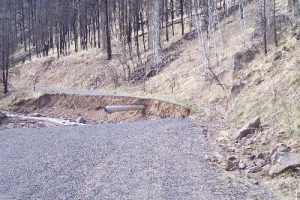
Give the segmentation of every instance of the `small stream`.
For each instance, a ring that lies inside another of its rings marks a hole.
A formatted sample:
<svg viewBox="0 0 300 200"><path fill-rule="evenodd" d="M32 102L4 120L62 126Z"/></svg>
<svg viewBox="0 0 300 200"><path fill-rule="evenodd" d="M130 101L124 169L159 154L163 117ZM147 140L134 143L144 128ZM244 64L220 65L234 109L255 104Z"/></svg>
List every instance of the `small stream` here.
<svg viewBox="0 0 300 200"><path fill-rule="evenodd" d="M60 118L47 117L41 116L42 117L37 117L33 116L20 114L8 112L2 112L4 113L9 117L18 118L24 120L29 120L42 121L55 124L57 125L66 126L85 125L81 123L72 122L72 121Z"/></svg>

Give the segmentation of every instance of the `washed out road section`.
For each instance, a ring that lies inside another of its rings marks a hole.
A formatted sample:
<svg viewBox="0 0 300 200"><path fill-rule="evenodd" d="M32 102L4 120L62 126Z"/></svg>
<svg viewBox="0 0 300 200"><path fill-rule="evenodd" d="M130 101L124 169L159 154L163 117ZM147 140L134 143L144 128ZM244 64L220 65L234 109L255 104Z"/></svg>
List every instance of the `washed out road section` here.
<svg viewBox="0 0 300 200"><path fill-rule="evenodd" d="M211 149L207 145L201 129L188 119L166 119L151 121L141 121L133 123L92 125L73 127L53 127L38 129L9 129L0 131L0 199L125 199L195 199L199 200L216 199L253 199L254 197L262 199L275 199L264 187L246 183L227 178L215 168L205 161L205 155L210 153Z"/></svg>

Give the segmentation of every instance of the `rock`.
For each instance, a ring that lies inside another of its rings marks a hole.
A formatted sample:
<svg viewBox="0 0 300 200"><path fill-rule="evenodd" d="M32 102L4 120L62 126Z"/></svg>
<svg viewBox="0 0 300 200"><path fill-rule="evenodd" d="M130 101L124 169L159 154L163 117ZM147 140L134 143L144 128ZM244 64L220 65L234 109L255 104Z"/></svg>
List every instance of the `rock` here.
<svg viewBox="0 0 300 200"><path fill-rule="evenodd" d="M293 141L295 142L291 142L288 146L292 149L296 148L300 148L300 141Z"/></svg>
<svg viewBox="0 0 300 200"><path fill-rule="evenodd" d="M282 51L290 52L290 48L288 46L284 45L282 49Z"/></svg>
<svg viewBox="0 0 300 200"><path fill-rule="evenodd" d="M254 161L254 162L257 167L263 167L268 163L263 159L258 159Z"/></svg>
<svg viewBox="0 0 300 200"><path fill-rule="evenodd" d="M250 167L255 167L256 166L254 162L254 161L247 159L246 158L245 163L246 166L252 168Z"/></svg>
<svg viewBox="0 0 300 200"><path fill-rule="evenodd" d="M253 180L252 183L254 185L259 185L259 184L258 180Z"/></svg>
<svg viewBox="0 0 300 200"><path fill-rule="evenodd" d="M236 157L234 156L229 156L226 161L225 164L225 170L228 171L232 171L238 168L238 161Z"/></svg>
<svg viewBox="0 0 300 200"><path fill-rule="evenodd" d="M83 117L79 117L76 121L76 123L86 123L86 121Z"/></svg>
<svg viewBox="0 0 300 200"><path fill-rule="evenodd" d="M263 79L260 77L261 78L257 78L254 82L255 85L259 85L265 80Z"/></svg>
<svg viewBox="0 0 300 200"><path fill-rule="evenodd" d="M237 167L236 168L236 163L233 161L227 160L225 164L225 170L228 171L232 171L236 169Z"/></svg>
<svg viewBox="0 0 300 200"><path fill-rule="evenodd" d="M257 117L253 119L247 123L244 127L239 130L235 139L238 140L239 140L251 134L255 133L255 132L261 125L260 117Z"/></svg>
<svg viewBox="0 0 300 200"><path fill-rule="evenodd" d="M231 98L235 97L241 92L245 85L245 83L243 82L236 82L238 83L233 83L232 87L231 88L231 92L230 96Z"/></svg>
<svg viewBox="0 0 300 200"><path fill-rule="evenodd" d="M300 33L298 33L296 37L297 40L300 40Z"/></svg>
<svg viewBox="0 0 300 200"><path fill-rule="evenodd" d="M282 58L282 52L280 51L276 52L274 55L274 59L272 60L276 61Z"/></svg>
<svg viewBox="0 0 300 200"><path fill-rule="evenodd" d="M263 159L264 158L264 154L262 153L258 153L256 157L259 159Z"/></svg>
<svg viewBox="0 0 300 200"><path fill-rule="evenodd" d="M7 118L7 115L1 112L0 113L0 123Z"/></svg>
<svg viewBox="0 0 300 200"><path fill-rule="evenodd" d="M38 113L34 113L30 116L37 117L42 117L42 115Z"/></svg>
<svg viewBox="0 0 300 200"><path fill-rule="evenodd" d="M300 167L300 154L284 152L277 152L273 157L273 167L272 165L270 172L269 170L269 175L272 176L276 175L288 169L294 169L298 167Z"/></svg>
<svg viewBox="0 0 300 200"><path fill-rule="evenodd" d="M282 143L279 143L277 146L277 152L286 152L290 150L290 146L289 148L286 144Z"/></svg>
<svg viewBox="0 0 300 200"><path fill-rule="evenodd" d="M245 163L241 161L240 163L239 161L239 166L238 164L239 169L245 169L247 167Z"/></svg>
<svg viewBox="0 0 300 200"><path fill-rule="evenodd" d="M262 167L256 166L249 168L248 173L257 173L262 171L263 170Z"/></svg>
<svg viewBox="0 0 300 200"><path fill-rule="evenodd" d="M254 160L256 157L256 152L252 152L252 153L249 157L250 160Z"/></svg>
<svg viewBox="0 0 300 200"><path fill-rule="evenodd" d="M228 157L228 160L233 161L237 159L238 158L234 155L232 155Z"/></svg>

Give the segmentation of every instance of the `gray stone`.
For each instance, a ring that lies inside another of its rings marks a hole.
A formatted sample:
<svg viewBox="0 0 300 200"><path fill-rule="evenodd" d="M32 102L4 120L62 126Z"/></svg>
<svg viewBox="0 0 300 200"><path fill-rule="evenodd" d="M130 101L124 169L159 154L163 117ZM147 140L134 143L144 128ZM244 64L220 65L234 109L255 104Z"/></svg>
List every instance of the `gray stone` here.
<svg viewBox="0 0 300 200"><path fill-rule="evenodd" d="M274 56L274 61L279 60L282 58L282 53L283 52L279 51L275 53Z"/></svg>
<svg viewBox="0 0 300 200"><path fill-rule="evenodd" d="M255 133L255 132L261 125L260 117L257 117L251 120L247 123L246 123L244 127L239 130L235 139L238 140L239 140L251 134Z"/></svg>
<svg viewBox="0 0 300 200"><path fill-rule="evenodd" d="M83 117L79 117L76 121L76 123L86 123L86 121Z"/></svg>
<svg viewBox="0 0 300 200"><path fill-rule="evenodd" d="M234 56L234 72L236 72L242 70L245 66L245 65L249 63L255 59L255 56L258 52L257 48L253 47L251 48L241 52L236 53Z"/></svg>
<svg viewBox="0 0 300 200"><path fill-rule="evenodd" d="M39 113L33 113L32 116L35 117L40 117L43 116Z"/></svg>
<svg viewBox="0 0 300 200"><path fill-rule="evenodd" d="M282 50L288 52L290 52L290 48L289 47L285 45L286 46L283 46Z"/></svg>
<svg viewBox="0 0 300 200"><path fill-rule="evenodd" d="M300 40L300 33L298 33L296 37L297 40Z"/></svg>
<svg viewBox="0 0 300 200"><path fill-rule="evenodd" d="M268 163L263 159L258 159L254 161L255 165L259 167L263 167Z"/></svg>
<svg viewBox="0 0 300 200"><path fill-rule="evenodd" d="M278 143L276 146L276 152L288 152L290 149L291 148L286 145L287 144L282 143Z"/></svg>
<svg viewBox="0 0 300 200"><path fill-rule="evenodd" d="M298 167L300 167L300 154L284 152L278 152L274 154L273 159L273 165L270 170L269 173L270 176L276 175L288 169L294 169Z"/></svg>
<svg viewBox="0 0 300 200"><path fill-rule="evenodd" d="M262 171L263 170L262 167L256 166L252 167L248 170L248 173L257 173Z"/></svg>
<svg viewBox="0 0 300 200"><path fill-rule="evenodd" d="M262 159L265 157L263 153L258 153L257 156L257 158Z"/></svg>
<svg viewBox="0 0 300 200"><path fill-rule="evenodd" d="M254 161L247 159L245 162L246 166L249 167L254 167L255 165Z"/></svg>
<svg viewBox="0 0 300 200"><path fill-rule="evenodd" d="M7 118L7 115L1 112L0 113L0 123Z"/></svg>
<svg viewBox="0 0 300 200"><path fill-rule="evenodd" d="M235 161L227 160L225 164L225 170L228 171L232 171L236 169L237 169L237 165Z"/></svg>
<svg viewBox="0 0 300 200"><path fill-rule="evenodd" d="M246 168L246 164L244 162L240 162L239 165L239 169L245 169Z"/></svg>

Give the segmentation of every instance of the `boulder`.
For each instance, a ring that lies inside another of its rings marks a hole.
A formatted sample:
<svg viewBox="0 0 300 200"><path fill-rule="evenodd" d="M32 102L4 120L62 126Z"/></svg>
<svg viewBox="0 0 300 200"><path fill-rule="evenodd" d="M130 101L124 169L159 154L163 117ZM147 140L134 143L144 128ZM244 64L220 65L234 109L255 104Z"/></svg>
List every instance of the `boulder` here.
<svg viewBox="0 0 300 200"><path fill-rule="evenodd" d="M235 138L236 140L240 140L245 137L249 135L250 134L256 133L254 132L261 126L261 122L260 117L257 117L251 120L247 123L246 123L244 127L239 130L236 137Z"/></svg>
<svg viewBox="0 0 300 200"><path fill-rule="evenodd" d="M79 117L76 121L76 123L86 123L86 121L83 117Z"/></svg>
<svg viewBox="0 0 300 200"><path fill-rule="evenodd" d="M273 167L272 165L270 172L269 170L269 175L272 176L276 175L288 169L294 169L298 167L300 167L300 154L285 152L278 152L274 154L273 159Z"/></svg>

